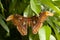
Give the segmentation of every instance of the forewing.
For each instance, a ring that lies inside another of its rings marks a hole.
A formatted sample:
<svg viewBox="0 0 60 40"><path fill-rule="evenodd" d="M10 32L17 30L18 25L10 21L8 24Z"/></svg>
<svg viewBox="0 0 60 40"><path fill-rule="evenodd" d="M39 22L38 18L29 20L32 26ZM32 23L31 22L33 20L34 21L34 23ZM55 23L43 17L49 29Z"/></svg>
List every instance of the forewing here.
<svg viewBox="0 0 60 40"><path fill-rule="evenodd" d="M37 23L37 24L33 26L32 30L33 34L37 34L37 33L39 29L40 28L41 28L43 23Z"/></svg>
<svg viewBox="0 0 60 40"><path fill-rule="evenodd" d="M27 26L26 25L24 26L20 24L18 26L17 24L17 29L20 33L20 34L24 36L25 35L27 35Z"/></svg>
<svg viewBox="0 0 60 40"><path fill-rule="evenodd" d="M27 35L27 25L25 21L25 18L18 15L16 15L13 20L13 23L17 26L17 30L21 33L20 34L24 36L25 35Z"/></svg>
<svg viewBox="0 0 60 40"><path fill-rule="evenodd" d="M32 26L32 30L33 34L36 34L41 26L43 25L41 24L43 23L39 22L39 18L35 16L31 18L32 20L31 24Z"/></svg>

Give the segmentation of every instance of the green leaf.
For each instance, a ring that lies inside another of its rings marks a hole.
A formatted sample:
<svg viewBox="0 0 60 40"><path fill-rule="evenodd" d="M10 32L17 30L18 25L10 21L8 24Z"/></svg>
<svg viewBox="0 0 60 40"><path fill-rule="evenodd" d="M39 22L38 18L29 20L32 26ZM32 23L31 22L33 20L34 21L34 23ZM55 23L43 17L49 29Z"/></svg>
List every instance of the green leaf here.
<svg viewBox="0 0 60 40"><path fill-rule="evenodd" d="M57 39L58 40L60 40L60 36L56 27L50 19L51 19L50 17L48 20L47 18L47 23L52 27L55 33L55 35Z"/></svg>
<svg viewBox="0 0 60 40"><path fill-rule="evenodd" d="M27 17L32 17L34 13L33 12L30 7L30 5L28 5L24 12L24 16Z"/></svg>
<svg viewBox="0 0 60 40"><path fill-rule="evenodd" d="M38 34L34 35L34 34L30 35L29 36L29 40L39 40L39 38Z"/></svg>
<svg viewBox="0 0 60 40"><path fill-rule="evenodd" d="M54 1L60 1L60 0L51 0Z"/></svg>
<svg viewBox="0 0 60 40"><path fill-rule="evenodd" d="M60 7L60 1L53 1L54 4L58 7Z"/></svg>
<svg viewBox="0 0 60 40"><path fill-rule="evenodd" d="M31 9L38 15L40 13L41 9L41 7L38 1L39 0L30 0Z"/></svg>
<svg viewBox="0 0 60 40"><path fill-rule="evenodd" d="M50 35L50 40L56 40L56 38L52 35Z"/></svg>
<svg viewBox="0 0 60 40"><path fill-rule="evenodd" d="M55 25L56 25L60 26L60 20L59 22L60 18L58 17L49 17Z"/></svg>
<svg viewBox="0 0 60 40"><path fill-rule="evenodd" d="M9 12L14 13L20 14L23 13L23 12L29 3L28 4L29 1L26 2L28 3L24 3L24 2L20 0L16 1L18 0L12 0L9 7Z"/></svg>
<svg viewBox="0 0 60 40"><path fill-rule="evenodd" d="M11 0L9 7L9 12L11 13L15 12L15 7L17 0Z"/></svg>
<svg viewBox="0 0 60 40"><path fill-rule="evenodd" d="M5 17L4 16L0 14L0 17L5 20Z"/></svg>
<svg viewBox="0 0 60 40"><path fill-rule="evenodd" d="M17 5L16 9L17 13L23 13L25 9L28 5L29 3L28 4L29 1L26 2L28 3L25 3L21 1L17 1Z"/></svg>
<svg viewBox="0 0 60 40"><path fill-rule="evenodd" d="M43 26L40 30L39 28L39 32L38 32L40 40L50 40L51 30L49 26Z"/></svg>
<svg viewBox="0 0 60 40"><path fill-rule="evenodd" d="M37 34L32 34L32 30L30 28L29 30L29 40L39 40L39 35Z"/></svg>
<svg viewBox="0 0 60 40"><path fill-rule="evenodd" d="M9 28L8 27L2 19L0 16L0 23L3 28L9 33Z"/></svg>
<svg viewBox="0 0 60 40"><path fill-rule="evenodd" d="M2 9L3 16L4 14L4 8L2 3L1 2L0 0L0 8L1 8L0 12Z"/></svg>
<svg viewBox="0 0 60 40"><path fill-rule="evenodd" d="M43 1L45 0L40 0L41 3L46 5L56 11L59 16L60 14L60 9L56 6L49 0L47 1L48 0Z"/></svg>
<svg viewBox="0 0 60 40"><path fill-rule="evenodd" d="M60 26L60 21L54 20L53 21L56 25Z"/></svg>

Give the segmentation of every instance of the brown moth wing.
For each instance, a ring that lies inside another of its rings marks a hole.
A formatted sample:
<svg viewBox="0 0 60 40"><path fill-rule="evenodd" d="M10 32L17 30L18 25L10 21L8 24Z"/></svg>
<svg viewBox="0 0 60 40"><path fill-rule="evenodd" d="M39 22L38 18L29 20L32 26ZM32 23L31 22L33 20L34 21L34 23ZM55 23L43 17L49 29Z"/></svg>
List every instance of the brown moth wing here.
<svg viewBox="0 0 60 40"><path fill-rule="evenodd" d="M17 26L17 30L22 34L20 35L27 35L27 25L26 21L27 19L19 15L16 16L17 20L16 18L17 21L15 22L19 22L15 25Z"/></svg>
<svg viewBox="0 0 60 40"><path fill-rule="evenodd" d="M41 13L39 17L36 17L32 19L33 21L34 19L36 23L35 24L32 28L33 35L34 33L35 35L38 31L40 27L41 28L43 23L47 16L46 17L45 13ZM35 23L32 21L32 25L33 24Z"/></svg>
<svg viewBox="0 0 60 40"><path fill-rule="evenodd" d="M37 33L40 27L41 28L43 24L44 23L37 23L32 29L33 34L37 34Z"/></svg>
<svg viewBox="0 0 60 40"><path fill-rule="evenodd" d="M6 20L6 21L10 21L11 20L16 27L17 25L17 29L21 34L22 35L27 35L27 23L24 21L28 20L20 15L16 14L14 15L10 15ZM25 23L24 24L24 22L25 22Z"/></svg>
<svg viewBox="0 0 60 40"><path fill-rule="evenodd" d="M35 18L36 21L38 22L32 27L33 34L36 34L38 32L39 28L41 28L43 23L45 20L47 16L46 17L46 12L42 12L44 13L40 13L39 18L38 16L38 20L36 20L37 18ZM34 20L34 19L33 19L33 20Z"/></svg>
<svg viewBox="0 0 60 40"><path fill-rule="evenodd" d="M17 24L17 29L21 34L21 35L25 36L23 35L27 35L27 25L25 24L24 26L20 24L18 26Z"/></svg>
<svg viewBox="0 0 60 40"><path fill-rule="evenodd" d="M40 13L40 17L39 15L38 20L36 20L37 18L35 16L35 21L37 21L36 26L35 24L32 28L33 34L36 34L38 32L39 28L41 28L43 24L43 23L46 19L48 16L53 16L53 14L51 12L47 11ZM34 19L33 18L33 20L34 20ZM34 23L33 22L33 24L34 24Z"/></svg>
<svg viewBox="0 0 60 40"><path fill-rule="evenodd" d="M39 18L35 16L30 19L32 19L31 22L32 20L31 25L33 34L36 34L39 28L40 23L38 22Z"/></svg>

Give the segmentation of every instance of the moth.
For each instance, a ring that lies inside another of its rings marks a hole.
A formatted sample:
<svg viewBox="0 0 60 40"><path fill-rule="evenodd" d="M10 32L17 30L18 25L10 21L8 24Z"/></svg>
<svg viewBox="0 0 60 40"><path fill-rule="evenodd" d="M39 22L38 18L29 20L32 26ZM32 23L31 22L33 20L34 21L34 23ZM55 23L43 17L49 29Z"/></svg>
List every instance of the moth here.
<svg viewBox="0 0 60 40"><path fill-rule="evenodd" d="M11 20L15 26L16 26L18 31L19 31L20 34L24 36L25 35L27 35L27 30L28 26L31 26L32 30L33 35L34 34L38 34L37 33L40 27L41 28L43 24L43 23L46 19L48 16L53 16L53 14L52 13L48 11L45 11L41 13L40 12L39 16L28 17L24 17L18 14L10 15L6 20L6 21L10 21Z"/></svg>

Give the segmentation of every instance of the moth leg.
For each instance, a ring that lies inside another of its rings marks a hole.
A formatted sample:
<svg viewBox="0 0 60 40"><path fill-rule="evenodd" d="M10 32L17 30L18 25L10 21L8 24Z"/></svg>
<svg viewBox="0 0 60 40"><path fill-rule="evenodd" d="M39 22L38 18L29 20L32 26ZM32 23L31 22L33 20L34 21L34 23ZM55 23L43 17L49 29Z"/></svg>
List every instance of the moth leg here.
<svg viewBox="0 0 60 40"><path fill-rule="evenodd" d="M36 25L32 27L32 30L33 34L37 34L37 33L40 27L41 28L43 24L44 23L37 23Z"/></svg>

